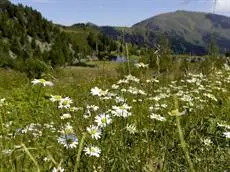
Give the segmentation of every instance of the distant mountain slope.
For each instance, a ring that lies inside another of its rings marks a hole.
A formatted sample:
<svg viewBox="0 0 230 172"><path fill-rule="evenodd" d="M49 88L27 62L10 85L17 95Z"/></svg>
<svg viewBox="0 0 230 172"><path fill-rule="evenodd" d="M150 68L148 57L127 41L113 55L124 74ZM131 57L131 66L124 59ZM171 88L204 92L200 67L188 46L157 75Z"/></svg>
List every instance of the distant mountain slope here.
<svg viewBox="0 0 230 172"><path fill-rule="evenodd" d="M124 33L120 30L116 28L110 27L103 27L101 28L104 33L114 39L120 39L121 35L124 34L125 40L134 43L141 45L145 45L152 46L155 44L157 35L161 33L165 34L169 40L172 49L177 53L186 53L203 54L207 52L209 43L212 36L217 39L216 40L219 46L222 53L223 52L230 49L230 17L219 15L207 13L196 12L180 11L163 14L149 18L134 25L130 28Z"/></svg>

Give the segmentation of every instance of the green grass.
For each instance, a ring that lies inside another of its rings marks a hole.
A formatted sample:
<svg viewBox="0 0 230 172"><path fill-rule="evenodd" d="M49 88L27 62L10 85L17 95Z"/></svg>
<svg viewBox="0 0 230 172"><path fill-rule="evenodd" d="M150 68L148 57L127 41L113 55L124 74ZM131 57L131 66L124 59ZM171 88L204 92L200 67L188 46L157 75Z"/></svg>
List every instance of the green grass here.
<svg viewBox="0 0 230 172"><path fill-rule="evenodd" d="M98 67L94 68L72 67L61 68L50 74L44 75L45 79L54 82L54 87L43 87L36 85L32 85L30 80L23 74L10 70L0 69L0 99L6 98L5 102L0 105L0 125L1 129L0 160L0 171L51 171L55 167L61 167L68 171L143 171L147 172L158 171L220 171L229 170L229 160L230 156L229 141L223 134L230 129L219 124L230 124L230 105L229 100L230 92L229 81L230 72L225 69L216 69L206 75L201 75L191 65L187 73L179 73L178 66L173 66L174 73L158 75L153 78L151 69L136 69L131 65L131 72L141 80L137 83L137 78L129 78L127 83L117 83L121 79L128 78L122 75L124 66L115 63L103 62L94 62ZM86 129L91 125L96 125L95 117L103 113L108 114L113 121L101 130L102 134L100 139L94 140ZM79 108L77 112L72 112L68 109L60 109L57 102L52 103L49 99L51 95L60 95L64 97L69 97L74 101L70 106ZM70 133L78 138L78 145L73 148L66 148L57 141L64 129L66 135ZM115 101L115 97L123 97L127 105L132 108L120 107L124 115L129 112L128 118L114 115L114 106L120 106L125 103ZM85 155L84 147L94 145L100 148L101 152L99 157ZM111 99L105 98L112 95L105 94L100 97L91 95L90 90L95 87L100 88L114 94ZM60 119L64 113L71 113L71 119ZM100 109L94 111L89 105L96 105ZM113 83L119 85L117 89L112 88ZM177 116L176 109L181 112L182 116ZM66 129L66 125L72 126L72 129ZM127 129L128 124L135 128ZM156 120L158 116L162 120ZM193 70L193 74L188 73Z"/></svg>

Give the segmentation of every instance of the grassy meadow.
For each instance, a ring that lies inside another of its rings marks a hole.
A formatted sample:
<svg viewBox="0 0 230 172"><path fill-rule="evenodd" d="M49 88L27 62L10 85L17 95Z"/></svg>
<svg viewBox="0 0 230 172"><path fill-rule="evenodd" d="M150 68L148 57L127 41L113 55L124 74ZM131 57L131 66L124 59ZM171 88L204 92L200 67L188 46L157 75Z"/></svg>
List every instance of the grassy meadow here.
<svg viewBox="0 0 230 172"><path fill-rule="evenodd" d="M25 74L9 69L0 69L0 171L29 171L35 171L100 172L119 171L124 172L187 171L226 171L230 170L230 72L230 67L225 64L218 68L212 67L208 73L206 67L199 64L187 64L186 70L175 64L170 71L160 74L143 63L133 64L122 64L107 62L91 62L97 67L63 67L42 76L43 80L39 78L28 79Z"/></svg>

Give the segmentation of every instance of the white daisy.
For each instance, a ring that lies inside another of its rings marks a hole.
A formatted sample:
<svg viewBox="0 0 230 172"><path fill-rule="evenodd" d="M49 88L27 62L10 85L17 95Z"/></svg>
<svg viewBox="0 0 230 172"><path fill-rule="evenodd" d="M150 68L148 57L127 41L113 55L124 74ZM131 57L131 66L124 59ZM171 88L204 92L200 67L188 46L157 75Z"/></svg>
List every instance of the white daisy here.
<svg viewBox="0 0 230 172"><path fill-rule="evenodd" d="M127 117L131 115L132 114L128 111L133 107L127 105L125 102L123 105L119 106L112 106L112 110L113 109L111 112L114 116L123 117Z"/></svg>
<svg viewBox="0 0 230 172"><path fill-rule="evenodd" d="M64 119L68 119L71 118L71 114L67 113L66 113L62 115L61 116L60 118L64 120Z"/></svg>
<svg viewBox="0 0 230 172"><path fill-rule="evenodd" d="M64 97L66 98L61 98L59 102L58 108L62 109L63 108L69 109L71 104L72 104L72 100L68 97Z"/></svg>
<svg viewBox="0 0 230 172"><path fill-rule="evenodd" d="M108 94L108 90L103 90L97 87L95 87L91 89L91 93L93 96L97 96L101 97L102 96L106 96Z"/></svg>
<svg viewBox="0 0 230 172"><path fill-rule="evenodd" d="M52 170L52 172L64 172L64 168L58 167L56 168L55 166Z"/></svg>
<svg viewBox="0 0 230 172"><path fill-rule="evenodd" d="M91 136L91 137L96 139L97 140L101 138L101 129L97 126L92 125L89 127L87 127L87 130Z"/></svg>
<svg viewBox="0 0 230 172"><path fill-rule="evenodd" d="M89 155L90 156L94 156L99 157L101 152L101 151L98 147L94 146L89 146L84 148L85 154Z"/></svg>
<svg viewBox="0 0 230 172"><path fill-rule="evenodd" d="M112 87L112 89L118 89L119 87L119 85L113 84Z"/></svg>
<svg viewBox="0 0 230 172"><path fill-rule="evenodd" d="M78 144L78 139L75 134L66 134L62 135L62 136L58 138L58 143L62 144L65 148L69 149L70 148L76 148Z"/></svg>
<svg viewBox="0 0 230 172"><path fill-rule="evenodd" d="M148 68L149 66L149 64L145 64L142 62L134 64L135 67L140 68Z"/></svg>
<svg viewBox="0 0 230 172"><path fill-rule="evenodd" d="M53 86L53 83L51 81L47 81L44 79L34 79L34 80L30 82L34 85L38 85L49 86Z"/></svg>
<svg viewBox="0 0 230 172"><path fill-rule="evenodd" d="M166 121L166 118L161 116L157 114L152 113L150 116L151 119L155 119L161 121Z"/></svg>
<svg viewBox="0 0 230 172"><path fill-rule="evenodd" d="M111 123L112 120L111 119L109 115L104 113L102 114L101 114L95 117L96 120L95 121L98 125L100 127L104 127Z"/></svg>
<svg viewBox="0 0 230 172"><path fill-rule="evenodd" d="M223 133L226 138L230 138L230 132L225 132Z"/></svg>
<svg viewBox="0 0 230 172"><path fill-rule="evenodd" d="M5 101L5 98L1 98L3 99L0 99L0 107L4 105Z"/></svg>

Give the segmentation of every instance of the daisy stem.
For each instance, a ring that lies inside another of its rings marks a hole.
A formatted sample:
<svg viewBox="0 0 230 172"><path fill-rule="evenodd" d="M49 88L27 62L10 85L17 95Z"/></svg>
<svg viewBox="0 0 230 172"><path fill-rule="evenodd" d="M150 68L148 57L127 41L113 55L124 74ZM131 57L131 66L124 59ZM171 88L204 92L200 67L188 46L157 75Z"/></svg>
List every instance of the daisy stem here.
<svg viewBox="0 0 230 172"><path fill-rule="evenodd" d="M177 113L176 118L176 123L179 135L179 137L182 149L185 155L185 157L187 161L191 172L195 172L195 170L193 164L189 155L189 151L186 144L184 137L184 136L181 125L180 121L180 117ZM179 101L175 98L177 97L173 98L175 99L175 109L179 109L178 102Z"/></svg>
<svg viewBox="0 0 230 172"><path fill-rule="evenodd" d="M83 133L83 135L80 142L79 148L77 153L76 162L74 169L74 172L78 172L78 169L79 167L81 154L84 146L84 142L86 137L86 133Z"/></svg>
<svg viewBox="0 0 230 172"><path fill-rule="evenodd" d="M38 97L37 95L36 106L38 103L41 91L42 85L39 87Z"/></svg>
<svg viewBox="0 0 230 172"><path fill-rule="evenodd" d="M186 142L185 142L183 133L180 122L180 118L177 114L176 119L176 120L179 136L179 137L181 144L182 150L184 151L185 157L189 165L190 169L191 172L195 172L193 164L189 155L189 152L186 145Z"/></svg>

